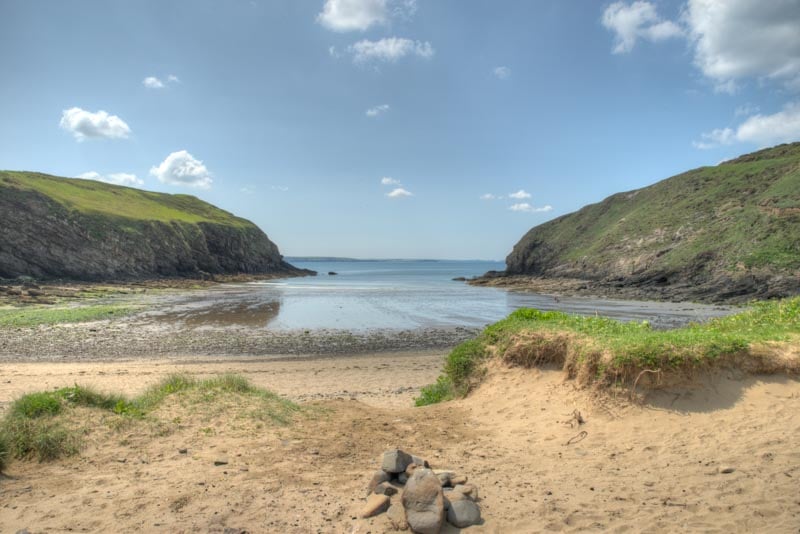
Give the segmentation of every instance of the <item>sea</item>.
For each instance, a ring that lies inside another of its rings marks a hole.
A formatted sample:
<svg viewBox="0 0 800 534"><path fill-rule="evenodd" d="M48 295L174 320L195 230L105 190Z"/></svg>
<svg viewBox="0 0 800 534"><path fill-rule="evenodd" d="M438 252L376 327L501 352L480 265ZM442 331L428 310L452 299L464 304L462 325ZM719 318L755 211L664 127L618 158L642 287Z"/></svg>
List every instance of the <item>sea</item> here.
<svg viewBox="0 0 800 534"><path fill-rule="evenodd" d="M295 266L316 271L318 276L281 279L238 284L225 284L206 291L196 292L163 302L157 313L165 318L171 317L196 326L237 326L284 331L298 331L323 329L359 332L371 330L403 330L455 328L480 328L503 318L516 309L525 307L546 310L558 310L573 314L605 316L625 321L649 321L655 328L671 328L731 313L733 309L728 307L686 303L649 302L561 296L507 290L499 288L471 286L454 278L471 278L493 270L504 270L504 263L495 261L416 260L345 260L286 258Z"/></svg>

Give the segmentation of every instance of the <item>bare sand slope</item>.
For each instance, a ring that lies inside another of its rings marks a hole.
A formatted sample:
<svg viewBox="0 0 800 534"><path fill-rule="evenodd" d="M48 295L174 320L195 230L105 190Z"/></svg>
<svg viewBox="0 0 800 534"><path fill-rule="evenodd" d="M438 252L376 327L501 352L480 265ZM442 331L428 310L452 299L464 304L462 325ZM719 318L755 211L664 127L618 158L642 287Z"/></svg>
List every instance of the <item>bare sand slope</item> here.
<svg viewBox="0 0 800 534"><path fill-rule="evenodd" d="M337 370L335 360L272 363L285 366L283 373L267 374L263 363L236 362L232 368L182 362L180 370L204 375L224 371L242 372L260 384L296 397L323 396L290 426L277 426L247 416L247 407L237 403L182 404L168 401L157 413L158 421L117 426L90 414L76 413L91 427L82 456L48 464L14 461L0 483L0 533L27 527L32 532L224 532L225 527L257 532L392 532L387 518L356 519L367 480L382 450L395 445L427 457L435 467L450 468L467 475L479 488L485 523L463 532L609 531L614 532L799 532L800 517L800 382L778 377L745 377L720 374L695 387L652 395L645 406L599 396L564 382L562 372L492 368L484 385L465 400L419 409L397 406L408 401L408 391L392 393L389 387L434 379L441 355L394 357L362 357ZM174 370L175 363L149 364L113 364L128 372L120 376L83 369L95 385L134 383L129 392ZM15 367L12 385L23 379L57 385L75 382L70 363L59 372L51 363ZM353 401L340 391L366 391L373 387L383 393ZM229 463L215 467L214 460L224 455ZM586 423L578 425L574 411L578 410ZM246 372L251 364L263 374Z"/></svg>

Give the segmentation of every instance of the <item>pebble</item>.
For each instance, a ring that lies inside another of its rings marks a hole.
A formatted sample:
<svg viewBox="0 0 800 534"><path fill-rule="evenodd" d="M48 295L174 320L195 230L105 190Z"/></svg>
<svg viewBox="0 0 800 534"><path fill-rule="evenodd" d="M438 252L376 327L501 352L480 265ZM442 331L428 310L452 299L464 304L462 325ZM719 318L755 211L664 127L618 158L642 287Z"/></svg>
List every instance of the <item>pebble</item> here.
<svg viewBox="0 0 800 534"><path fill-rule="evenodd" d="M390 499L387 495L372 494L368 498L366 503L360 513L360 517L367 518L379 514L388 508L390 504Z"/></svg>
<svg viewBox="0 0 800 534"><path fill-rule="evenodd" d="M729 474L734 472L736 468L732 467L726 467L721 470L720 473L725 474Z"/></svg>
<svg viewBox="0 0 800 534"><path fill-rule="evenodd" d="M228 458L224 456L223 456L216 458L214 461L214 465L217 466L226 465L230 462L228 462Z"/></svg>
<svg viewBox="0 0 800 534"><path fill-rule="evenodd" d="M398 490L388 482L383 482L374 487L373 493L382 495L391 496L397 494Z"/></svg>

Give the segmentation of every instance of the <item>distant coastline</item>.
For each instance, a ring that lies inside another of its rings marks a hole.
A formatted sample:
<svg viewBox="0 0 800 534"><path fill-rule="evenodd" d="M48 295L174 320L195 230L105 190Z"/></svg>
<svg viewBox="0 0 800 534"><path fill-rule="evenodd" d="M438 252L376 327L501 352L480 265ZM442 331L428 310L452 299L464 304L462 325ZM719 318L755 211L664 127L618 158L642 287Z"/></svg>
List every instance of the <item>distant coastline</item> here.
<svg viewBox="0 0 800 534"><path fill-rule="evenodd" d="M284 260L288 262L410 262L478 262L495 262L502 263L504 260L480 259L419 259L397 258L359 258L337 257L313 256L285 256Z"/></svg>

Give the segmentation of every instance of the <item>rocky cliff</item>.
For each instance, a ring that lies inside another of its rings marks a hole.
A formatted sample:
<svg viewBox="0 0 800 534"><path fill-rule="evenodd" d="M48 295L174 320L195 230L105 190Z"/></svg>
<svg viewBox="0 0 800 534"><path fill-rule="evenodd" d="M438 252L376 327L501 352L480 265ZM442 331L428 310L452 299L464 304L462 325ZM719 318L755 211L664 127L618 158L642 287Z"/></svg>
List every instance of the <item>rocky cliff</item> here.
<svg viewBox="0 0 800 534"><path fill-rule="evenodd" d="M191 196L160 194L86 180L61 178L35 173L0 171L0 278L11 278L25 275L37 278L64 278L80 280L98 280L243 273L277 273L296 274L300 272L283 260L276 245L255 225Z"/></svg>
<svg viewBox="0 0 800 534"><path fill-rule="evenodd" d="M715 166L696 169L641 189L618 194L533 228L517 243L506 260L507 268L503 276L526 275L547 278L570 278L590 281L590 287L623 290L628 296L713 301L745 301L752 298L772 298L800 293L800 142L759 151Z"/></svg>

